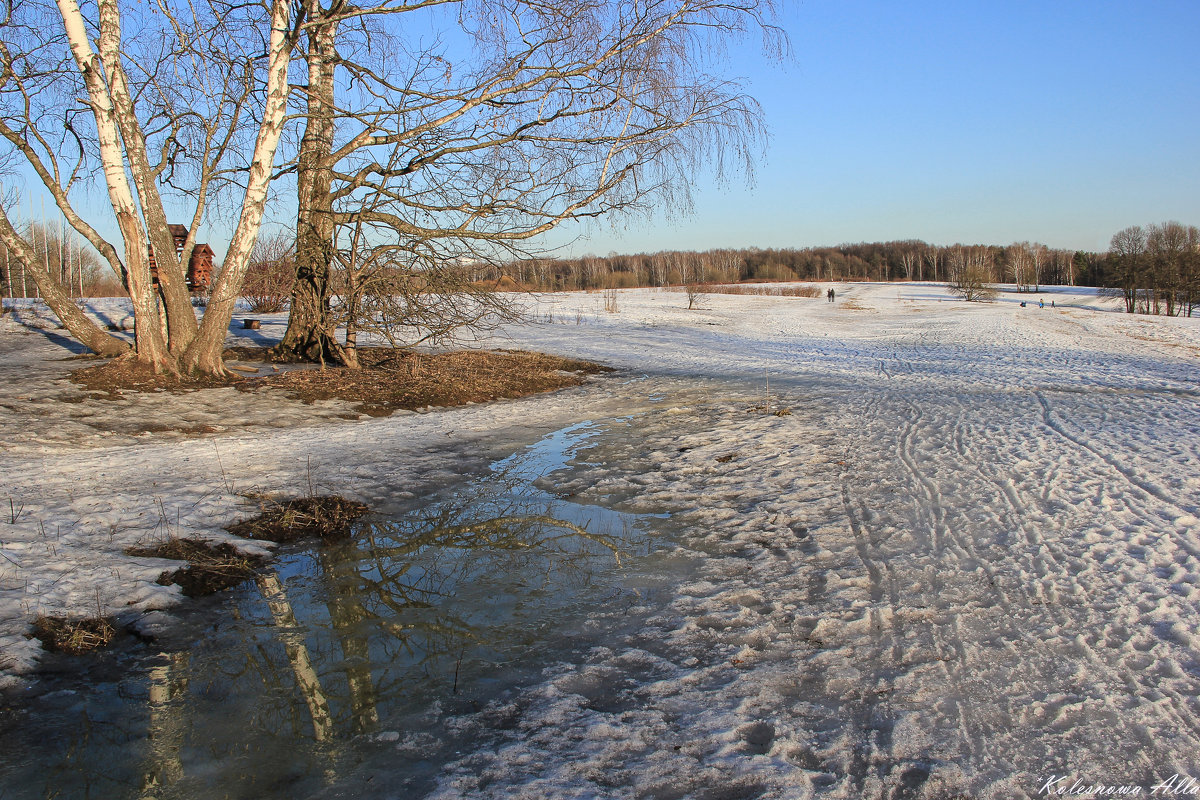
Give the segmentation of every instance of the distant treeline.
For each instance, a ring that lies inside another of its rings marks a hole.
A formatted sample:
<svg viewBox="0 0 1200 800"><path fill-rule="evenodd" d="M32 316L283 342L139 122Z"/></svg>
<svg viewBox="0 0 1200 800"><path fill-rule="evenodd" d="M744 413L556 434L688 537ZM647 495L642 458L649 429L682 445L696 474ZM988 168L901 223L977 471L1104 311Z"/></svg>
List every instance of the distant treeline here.
<svg viewBox="0 0 1200 800"><path fill-rule="evenodd" d="M1095 271L1096 256L1024 242L1005 247L976 245L933 246L916 239L879 243L863 243L800 249L722 249L699 252L669 251L648 254L593 256L565 259L530 259L509 264L503 272L524 286L540 290L575 290L600 288L649 287L709 283L795 281L948 281L961 264L984 264L995 281L1009 281L1033 288L1043 284L1072 284L1089 279Z"/></svg>
<svg viewBox="0 0 1200 800"><path fill-rule="evenodd" d="M56 226L41 222L26 225L21 234L31 246L40 264L59 281L70 295L77 297L123 295L124 291L118 279L104 270L97 254L60 221ZM0 296L9 298L37 296L37 289L32 276L27 274L24 265L0 241Z"/></svg>
<svg viewBox="0 0 1200 800"><path fill-rule="evenodd" d="M1200 303L1200 233L1196 226L1169 222L1126 228L1114 235L1106 254L1055 248L1025 241L1004 246L964 245L937 246L914 240L795 249L719 249L700 252L678 251L556 259L524 259L498 268L481 261L462 264L471 281L537 291L549 291L672 286L719 283L801 281L925 281L954 283L969 274L973 281L1016 284L1020 291L1036 291L1043 285L1075 285L1101 287L1123 300L1128 312L1191 316ZM124 294L116 277L104 274L97 256L65 227L43 224L30 225L24 235L49 271L62 275L63 283L80 296ZM36 296L36 287L0 244L0 295L8 298Z"/></svg>
<svg viewBox="0 0 1200 800"><path fill-rule="evenodd" d="M1126 229L1113 236L1110 251L1101 253L1052 248L1039 243L1021 242L1006 245L931 245L917 239L797 249L720 249L704 251L664 251L655 253L592 255L566 259L527 259L506 264L502 272L523 288L544 291L673 286L708 283L800 281L918 281L953 282L969 271L989 283L1014 283L1020 291L1038 291L1042 285L1075 285L1101 287L1124 298L1128 312L1190 315L1200 300L1200 235L1195 227L1171 222Z"/></svg>

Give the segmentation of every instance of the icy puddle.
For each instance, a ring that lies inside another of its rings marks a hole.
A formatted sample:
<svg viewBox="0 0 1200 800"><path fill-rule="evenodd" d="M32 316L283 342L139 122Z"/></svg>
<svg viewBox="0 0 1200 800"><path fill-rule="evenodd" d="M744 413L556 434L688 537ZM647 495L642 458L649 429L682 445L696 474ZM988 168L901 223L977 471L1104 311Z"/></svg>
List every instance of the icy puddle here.
<svg viewBox="0 0 1200 800"><path fill-rule="evenodd" d="M0 797L302 797L325 794L417 796L430 790L442 765L509 729L514 721L503 702L550 666L621 634L621 609L654 602L658 586L678 582L680 569L655 529L669 524L664 517L623 513L557 498L546 475L567 469L576 450L599 432L587 424L562 430L492 467L491 474L429 500L404 515L365 522L350 541L335 546L287 549L257 580L180 612L183 622L152 645L126 639L112 652L79 660L51 656L31 698L0 716ZM589 610L605 608L603 624ZM376 781L376 765L388 775Z"/></svg>
<svg viewBox="0 0 1200 800"><path fill-rule="evenodd" d="M563 430L493 467L491 474L366 528L343 549L293 551L250 586L189 616L194 622L155 651L133 642L73 673L41 680L38 696L0 718L0 798L59 796L153 797L714 800L1012 800L1083 786L1187 789L1200 773L1200 561L1197 540L1200 409L1180 378L1150 376L1170 391L1133 393L1008 385L1037 372L932 348L845 354L846 372L771 381L771 387L713 381L631 416ZM973 384L943 378L947 365L980 373Z"/></svg>

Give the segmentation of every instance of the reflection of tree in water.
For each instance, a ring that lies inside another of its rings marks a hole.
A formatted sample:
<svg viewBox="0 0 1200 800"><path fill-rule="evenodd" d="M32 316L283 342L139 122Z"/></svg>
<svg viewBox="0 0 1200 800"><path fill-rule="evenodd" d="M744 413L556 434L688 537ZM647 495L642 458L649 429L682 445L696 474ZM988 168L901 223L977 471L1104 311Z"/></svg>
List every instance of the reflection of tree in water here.
<svg viewBox="0 0 1200 800"><path fill-rule="evenodd" d="M272 578L258 580L287 658L260 643L254 659L268 685L297 687L305 702L279 704L267 714L286 713L287 719L259 720L262 726L320 742L376 728L383 705L388 715L413 710L420 697L448 696L458 689L461 662L509 661L514 651L536 644L544 627L554 623L555 612L569 606L600 572L614 568L635 546L636 531L623 516L549 500L522 497L512 492L514 482L498 480L483 486L487 493L456 497L399 519L365 521L352 541L321 548L304 562L302 578L283 583ZM327 628L331 636L313 635L312 630Z"/></svg>
<svg viewBox="0 0 1200 800"><path fill-rule="evenodd" d="M428 710L432 701L457 695L464 705L483 698L489 678L554 635L571 607L596 598L595 579L638 549L644 535L622 514L520 495L530 481L499 478L476 484L474 493L440 501L401 518L366 522L352 540L287 556L256 579L256 596L243 598L208 630L184 647L155 657L138 687L107 694L54 722L52 706L45 711L46 734L37 738L48 750L33 761L53 768L20 774L31 791L16 797L50 794L176 797L211 795L217 784L240 787L244 796L280 796L282 784L293 797L315 792L363 754L350 749L353 736L375 730L383 719L392 730L413 730L407 723Z"/></svg>
<svg viewBox="0 0 1200 800"><path fill-rule="evenodd" d="M147 702L149 714L147 735L148 749L142 784L142 794L152 796L159 788L176 783L184 774L179 752L184 739L183 717L180 713L180 699L187 691L187 653L160 654L161 662L150 669Z"/></svg>

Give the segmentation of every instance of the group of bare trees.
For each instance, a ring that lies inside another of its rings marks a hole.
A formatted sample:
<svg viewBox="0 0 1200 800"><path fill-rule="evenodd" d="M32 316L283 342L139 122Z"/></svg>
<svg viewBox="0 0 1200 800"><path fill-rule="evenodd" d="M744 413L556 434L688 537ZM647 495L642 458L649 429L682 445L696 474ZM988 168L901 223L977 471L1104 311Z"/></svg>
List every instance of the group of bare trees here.
<svg viewBox="0 0 1200 800"><path fill-rule="evenodd" d="M279 351L295 357L353 363L349 339L335 335L351 316L372 326L391 313L422 337L488 310L481 294L457 300L467 287L462 266L511 260L535 237L567 221L643 211L658 203L686 203L686 178L695 167L735 157L747 168L759 138L757 105L718 73L722 49L749 34L762 35L769 49L787 46L772 23L770 0L382 0L351 5L343 0L213 0L134 3L123 0L25 0L3 5L0 38L0 170L34 175L67 223L89 244L127 289L137 321L134 354L158 370L221 375L221 346L247 272L269 192L295 193L294 279L289 326ZM5 205L0 203L0 239L71 333L96 352L118 355L129 348L78 311L60 277L44 266ZM224 220L233 230L207 307L198 321L183 276L201 223ZM94 177L108 195L99 213L80 200ZM186 215L188 236L179 257L167 226Z"/></svg>
<svg viewBox="0 0 1200 800"><path fill-rule="evenodd" d="M1128 227L1115 235L1107 254L1056 248L1026 241L1005 246L969 245L934 246L915 240L801 249L727 249L698 252L667 251L649 254L594 256L566 259L525 259L485 270L494 279L507 274L521 287L540 290L558 290L757 281L882 281L913 280L945 283L967 299L984 299L992 294L994 284L1012 283L1019 292L1038 292L1045 285L1082 285L1106 288L1123 299L1128 312L1192 316L1200 300L1200 232L1196 227L1168 221L1157 225Z"/></svg>
<svg viewBox="0 0 1200 800"><path fill-rule="evenodd" d="M262 217L277 148L282 137L289 91L288 66L301 23L286 0L247 4L222 2L136 6L127 18L119 0L6 3L0 30L0 136L6 145L0 158L36 177L65 220L94 249L127 289L136 318L135 357L159 370L223 374L223 342ZM0 239L36 282L42 298L72 334L95 352L118 356L130 347L103 330L74 304L62 282L40 264L30 243L18 233L6 207L0 207ZM237 221L205 315L198 322L183 273L210 202L228 197ZM168 210L183 204L191 207L189 232L180 258L168 225ZM91 213L84 198L92 176L101 176L108 202L104 214ZM100 231L113 222L119 235L111 240ZM151 249L158 265L155 276L150 271Z"/></svg>
<svg viewBox="0 0 1200 800"><path fill-rule="evenodd" d="M1200 302L1200 229L1172 221L1146 227L1134 226L1123 229L1113 236L1107 258L1108 286L1113 294L1122 297L1128 313L1185 315L1190 317Z"/></svg>
<svg viewBox="0 0 1200 800"><path fill-rule="evenodd" d="M947 285L956 294L968 301L988 300L996 295L994 284L996 274L995 255L991 247L979 246L965 246L957 245L948 249L946 253L945 266Z"/></svg>
<svg viewBox="0 0 1200 800"><path fill-rule="evenodd" d="M95 252L63 225L52 226L41 223L23 225L22 236L30 245L35 258L39 259L42 269L55 277L73 297L95 296L119 289L119 285L105 273ZM33 275L26 270L24 262L9 252L6 246L0 241L0 296L8 299L38 297L37 284Z"/></svg>
<svg viewBox="0 0 1200 800"><path fill-rule="evenodd" d="M1077 279L1077 252L1023 242L1004 247L979 245L937 246L914 240L879 243L867 243L800 249L725 249L696 252L668 251L649 254L589 256L571 259L523 259L493 270L495 275L508 274L521 286L543 290L682 285L699 282L728 283L743 281L892 281L899 280L948 282L957 278L968 265L982 283L1015 282L1021 290L1036 291L1043 284L1074 284Z"/></svg>

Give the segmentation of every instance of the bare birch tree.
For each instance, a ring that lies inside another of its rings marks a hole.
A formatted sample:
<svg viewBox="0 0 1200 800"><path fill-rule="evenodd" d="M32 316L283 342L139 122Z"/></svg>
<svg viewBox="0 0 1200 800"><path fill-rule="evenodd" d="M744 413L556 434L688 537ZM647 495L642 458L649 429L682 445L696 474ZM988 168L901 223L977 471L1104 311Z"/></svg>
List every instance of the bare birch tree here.
<svg viewBox="0 0 1200 800"><path fill-rule="evenodd" d="M221 349L262 216L273 162L285 119L288 63L296 33L288 0L268 0L262 4L170 2L122 7L122 1L32 0L7 6L7 18L0 28L0 132L10 155L18 157L33 171L68 223L96 249L125 285L135 310L135 357L158 371L224 374ZM183 272L210 201L224 189L240 195L238 220L206 313L198 324ZM22 262L48 304L72 334L97 353L118 354L128 347L99 329L71 303L59 279L37 265L6 214L0 213L0 239ZM95 174L102 177L119 240L111 242L100 233L105 223L75 205L79 192ZM179 257L166 219L169 205L190 204L192 212L183 252ZM149 253L154 252L157 274L151 274Z"/></svg>
<svg viewBox="0 0 1200 800"><path fill-rule="evenodd" d="M1127 313L1136 313L1139 293L1144 279L1146 256L1146 231L1140 226L1131 226L1120 231L1113 236L1110 242L1109 258L1115 266L1116 288L1123 300Z"/></svg>
<svg viewBox="0 0 1200 800"><path fill-rule="evenodd" d="M1007 267L1011 278L1016 286L1018 292L1029 292L1032 283L1033 263L1034 258L1032 248L1029 242L1019 242L1009 246L1006 251Z"/></svg>
<svg viewBox="0 0 1200 800"><path fill-rule="evenodd" d="M938 281L939 267L943 260L943 255L940 249L936 247L928 246L923 251L923 263L928 265L931 273L930 279L934 281Z"/></svg>
<svg viewBox="0 0 1200 800"><path fill-rule="evenodd" d="M1035 293L1039 293L1042 280L1043 271L1049 262L1050 256L1049 248L1045 245L1036 243L1031 246L1032 262L1032 275L1033 289Z"/></svg>
<svg viewBox="0 0 1200 800"><path fill-rule="evenodd" d="M718 164L732 153L748 171L751 148L759 134L757 106L733 83L709 73L725 43L755 31L778 48L784 43L770 22L770 0L658 0L537 1L381 0L366 6L303 0L307 18L307 83L300 88L304 129L296 161L298 274L288 329L279 350L293 358L338 359L331 303L334 227L367 221L381 244L426 265L478 258L490 262L526 253L532 239L566 222L648 210L658 203L687 204L685 176L700 164ZM432 28L448 42L431 44L412 32Z"/></svg>
<svg viewBox="0 0 1200 800"><path fill-rule="evenodd" d="M993 254L990 248L982 246L971 246L955 245L947 250L946 269L948 277L948 288L968 301L979 301L993 299L996 295L996 288L990 284L992 278Z"/></svg>
<svg viewBox="0 0 1200 800"><path fill-rule="evenodd" d="M912 281L917 268L921 259L919 252L914 248L907 248L902 250L900 255L901 263L905 273L905 280Z"/></svg>

